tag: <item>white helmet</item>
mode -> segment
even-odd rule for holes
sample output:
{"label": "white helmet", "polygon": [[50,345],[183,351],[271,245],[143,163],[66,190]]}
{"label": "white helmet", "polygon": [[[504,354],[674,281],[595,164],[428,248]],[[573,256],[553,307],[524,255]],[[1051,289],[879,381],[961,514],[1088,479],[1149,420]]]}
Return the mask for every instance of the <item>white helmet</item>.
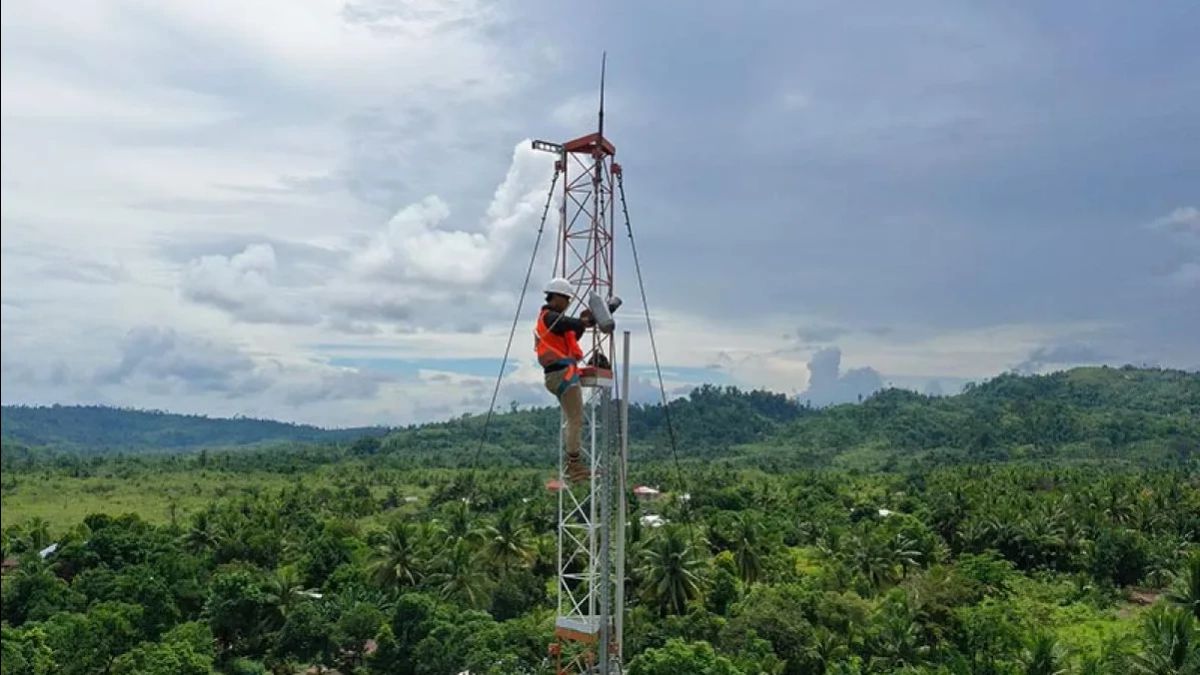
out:
{"label": "white helmet", "polygon": [[569,281],[562,277],[557,277],[550,280],[546,285],[544,289],[544,293],[553,293],[565,296],[569,298],[574,296],[574,288]]}

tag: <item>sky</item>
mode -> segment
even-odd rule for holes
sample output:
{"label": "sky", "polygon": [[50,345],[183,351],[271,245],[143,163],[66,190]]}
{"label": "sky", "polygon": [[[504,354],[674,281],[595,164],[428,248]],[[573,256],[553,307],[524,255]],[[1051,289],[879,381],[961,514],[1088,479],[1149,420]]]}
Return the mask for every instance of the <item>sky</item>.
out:
{"label": "sky", "polygon": [[[552,156],[530,150],[531,139],[563,141],[594,130],[600,55],[608,50],[606,133],[618,148],[668,395],[680,396],[699,383],[770,389],[821,405],[854,399],[889,384],[942,395],[1007,371],[1044,372],[1098,362],[1200,369],[1200,50],[1194,48],[1200,5],[1192,0],[1153,2],[878,3],[867,7],[828,2],[416,2],[311,0],[6,2],[2,5],[2,199],[2,396],[4,404],[97,403],[224,416],[245,415],[336,426],[413,423],[487,411],[552,174]],[[617,237],[618,325],[633,332],[634,397],[652,401],[659,393],[626,238]],[[528,339],[539,297],[526,297],[498,405],[549,405]],[[552,255],[545,245],[534,267],[534,291],[551,273]]]}

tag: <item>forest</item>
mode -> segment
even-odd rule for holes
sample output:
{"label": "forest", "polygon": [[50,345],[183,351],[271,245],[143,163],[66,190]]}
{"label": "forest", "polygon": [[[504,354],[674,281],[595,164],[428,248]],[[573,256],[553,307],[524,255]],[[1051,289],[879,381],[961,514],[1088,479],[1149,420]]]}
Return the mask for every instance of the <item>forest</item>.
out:
{"label": "forest", "polygon": [[35,446],[47,446],[82,454],[102,454],[114,451],[168,452],[202,448],[243,446],[276,442],[328,442],[372,435],[383,436],[387,430],[382,428],[357,428],[329,430],[311,426],[244,417],[227,419],[144,410],[125,409],[99,405],[6,406],[0,412],[0,423],[5,441]]}
{"label": "forest", "polygon": [[[1126,367],[1080,369],[1039,376],[1006,374],[945,398],[887,389],[858,404],[819,409],[781,395],[704,386],[669,405],[631,408],[631,480],[661,489],[661,497],[631,503],[625,632],[629,675],[969,674],[1179,674],[1200,672],[1200,373]],[[479,415],[354,438],[199,446],[181,454],[135,443],[107,452],[3,436],[3,673],[397,673],[419,675],[553,673],[547,653],[554,613],[555,497],[542,486],[552,471],[555,411],[515,409],[493,419],[483,440]],[[668,416],[679,447],[669,447]]]}

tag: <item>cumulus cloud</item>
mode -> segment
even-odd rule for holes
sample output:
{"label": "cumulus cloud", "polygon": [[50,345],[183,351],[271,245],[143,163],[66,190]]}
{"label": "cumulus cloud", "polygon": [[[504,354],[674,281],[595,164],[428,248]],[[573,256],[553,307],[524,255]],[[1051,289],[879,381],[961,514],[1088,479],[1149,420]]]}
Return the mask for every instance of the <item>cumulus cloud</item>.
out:
{"label": "cumulus cloud", "polygon": [[302,405],[323,401],[370,398],[377,393],[384,378],[380,375],[314,362],[284,362],[278,359],[257,357],[240,347],[158,326],[140,326],[128,332],[119,346],[120,358],[116,364],[97,370],[92,383],[101,386],[119,385],[144,388],[147,392],[163,395],[175,392],[186,394],[214,394],[233,399],[264,395],[277,396],[288,405]]}
{"label": "cumulus cloud", "polygon": [[288,404],[301,405],[332,400],[359,399],[368,399],[374,397],[379,391],[382,378],[352,369],[319,368],[314,372],[307,372],[287,383],[283,385],[284,399]]}
{"label": "cumulus cloud", "polygon": [[1195,237],[1200,241],[1200,209],[1190,206],[1175,208],[1171,213],[1152,222],[1151,227],[1158,230]]}
{"label": "cumulus cloud", "polygon": [[370,275],[393,280],[466,287],[477,287],[490,279],[501,263],[509,257],[511,247],[523,232],[529,235],[539,216],[553,166],[546,156],[533,152],[527,139],[515,146],[508,172],[494,194],[481,231],[469,231],[461,227],[448,226],[450,208],[439,196],[432,195],[402,209],[391,218],[386,227],[357,258],[356,262]]}
{"label": "cumulus cloud", "polygon": [[96,384],[122,384],[137,380],[153,383],[157,386],[176,386],[194,392],[201,391],[218,392],[233,396],[262,391],[268,384],[264,378],[255,374],[255,362],[236,348],[189,336],[180,335],[174,329],[151,326],[142,326],[129,331],[120,345],[121,359],[116,365],[100,370],[95,377]]}
{"label": "cumulus cloud", "polygon": [[[456,410],[473,383],[376,381],[330,371],[317,344],[338,341],[381,346],[405,357],[496,356],[502,347],[553,158],[507,152],[526,133],[561,140],[594,128],[596,62],[577,58],[571,15],[479,0],[151,3],[17,2],[3,22],[3,314],[6,400],[63,400],[50,375],[55,360],[67,362],[65,380],[79,382],[104,365],[115,373],[125,331],[146,324],[173,327],[177,342],[206,341],[252,362],[249,371],[271,382],[259,395],[228,399],[221,391],[237,384],[206,375],[212,393],[151,372],[187,371],[160,354],[103,389],[113,403],[227,412],[257,412],[338,423],[419,417],[432,410]],[[708,60],[705,78],[671,77],[704,48],[662,13],[629,28],[634,37],[609,64],[608,124],[625,164],[662,351],[672,367],[719,363],[737,385],[793,392],[808,385],[812,348],[833,345],[918,388],[929,379],[984,378],[1023,360],[1037,347],[1078,337],[1057,324],[1088,322],[1113,327],[1085,335],[1108,354],[1148,354],[1172,364],[1196,364],[1196,203],[1172,201],[1194,192],[1194,153],[1177,139],[1196,133],[1198,96],[1171,76],[1200,66],[1188,24],[1151,10],[1105,13],[1079,26],[1071,50],[1091,50],[1069,92],[1046,63],[1063,63],[1062,46],[1029,29],[1054,18],[1033,7],[1006,13],[961,3],[930,13],[897,8],[861,22],[791,6],[699,17],[700,27],[757,36],[779,47],[769,54],[742,50]],[[1126,216],[1149,204],[1166,204],[1154,228],[1133,229]],[[810,53],[830,67],[803,74],[772,71]],[[633,277],[623,240],[617,252],[618,279],[628,299]],[[287,403],[372,390],[371,399]],[[19,250],[48,251],[61,246],[62,260],[22,258]],[[722,275],[705,274],[740,256],[755,261]],[[880,59],[907,64],[880,80]],[[795,330],[805,315],[832,322]],[[145,397],[152,381],[169,389],[162,397]],[[537,399],[537,376],[519,383]]]}
{"label": "cumulus cloud", "polygon": [[1108,356],[1088,344],[1077,342],[1069,342],[1038,347],[1032,351],[1026,359],[1013,368],[1019,372],[1036,372],[1048,366],[1065,366],[1095,363],[1105,360]]}
{"label": "cumulus cloud", "polygon": [[400,209],[377,234],[363,244],[350,236],[333,244],[325,257],[313,257],[304,246],[280,246],[275,243],[251,243],[234,255],[204,255],[189,262],[179,282],[185,298],[223,310],[236,320],[249,323],[317,324],[355,334],[378,333],[380,321],[408,329],[449,327],[461,332],[478,332],[499,307],[512,305],[509,296],[494,289],[499,273],[513,263],[515,246],[530,239],[541,213],[553,163],[545,155],[534,153],[526,140],[514,147],[510,168],[494,194],[478,232],[453,223],[448,203],[434,195]]}
{"label": "cumulus cloud", "polygon": [[841,372],[841,350],[837,347],[829,347],[816,352],[808,362],[809,377],[808,388],[797,396],[818,406],[831,404],[856,401],[882,388],[883,382],[879,373],[870,367],[856,368]]}
{"label": "cumulus cloud", "polygon": [[1188,258],[1179,264],[1167,275],[1167,279],[1172,285],[1186,289],[1200,288],[1200,209],[1192,206],[1175,208],[1172,212],[1149,223],[1150,228],[1159,232],[1165,233],[1177,243],[1183,245],[1175,254]]}
{"label": "cumulus cloud", "polygon": [[289,302],[286,291],[273,283],[276,266],[275,250],[271,244],[250,244],[241,252],[229,257],[213,255],[205,256],[191,262],[184,271],[181,282],[181,292],[190,300],[222,309],[241,321],[252,323],[314,323],[315,317],[302,311],[300,304]]}

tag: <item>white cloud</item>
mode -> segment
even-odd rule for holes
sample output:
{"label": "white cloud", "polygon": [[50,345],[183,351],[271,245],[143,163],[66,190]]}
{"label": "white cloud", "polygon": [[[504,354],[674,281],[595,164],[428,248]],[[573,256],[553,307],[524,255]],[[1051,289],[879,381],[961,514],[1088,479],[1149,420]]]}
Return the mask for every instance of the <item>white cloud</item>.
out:
{"label": "white cloud", "polygon": [[99,370],[93,378],[98,385],[119,385],[135,382],[164,393],[180,390],[191,392],[214,392],[231,396],[256,393],[267,387],[266,380],[255,373],[256,367],[252,359],[236,348],[226,345],[220,345],[204,339],[179,335],[174,329],[146,326],[132,329],[121,343],[121,359],[115,366]]}
{"label": "white cloud", "polygon": [[1170,277],[1173,282],[1184,288],[1200,288],[1200,262],[1186,262],[1173,272]]}
{"label": "white cloud", "polygon": [[[328,366],[310,346],[336,331],[407,354],[472,354],[495,351],[480,335],[498,306],[511,307],[512,293],[490,287],[491,276],[507,272],[506,246],[523,246],[529,223],[524,191],[548,176],[548,158],[516,164],[485,219],[431,224],[414,238],[444,254],[438,263],[394,238],[396,260],[412,262],[416,279],[380,278],[353,264],[386,223],[403,191],[448,195],[447,202],[483,209],[461,185],[495,184],[517,134],[475,124],[481,109],[498,121],[536,75],[498,40],[507,8],[474,2],[416,3],[318,1],[184,4],[100,2],[35,3],[3,2],[2,166],[4,401],[101,402],[227,414],[257,414],[330,423],[409,420],[417,413],[416,398],[438,407],[459,400],[463,393]],[[163,253],[170,248],[194,251],[186,257]],[[470,271],[476,284],[450,278]]]}
{"label": "white cloud", "polygon": [[1149,223],[1149,228],[1165,233],[1182,246],[1176,254],[1188,258],[1178,265],[1167,275],[1166,280],[1169,284],[1182,289],[1200,288],[1200,209],[1192,206],[1183,206],[1175,209],[1170,213]]}
{"label": "white cloud", "polygon": [[449,206],[438,196],[432,195],[415,204],[403,208],[391,218],[386,227],[358,257],[357,263],[370,275],[395,280],[474,288],[488,281],[513,252],[513,244],[529,239],[536,226],[549,185],[553,165],[548,156],[532,151],[529,140],[523,140],[514,147],[511,163],[505,178],[494,193],[481,232],[445,226],[451,215]]}
{"label": "white cloud", "polygon": [[1150,227],[1177,234],[1196,236],[1200,242],[1200,209],[1190,206],[1177,208],[1167,215],[1152,222]]}
{"label": "white cloud", "polygon": [[[523,136],[585,133],[596,124],[595,63],[583,54],[593,46],[560,28],[565,16],[520,17],[524,7],[472,0],[283,0],[191,2],[3,2],[0,130],[4,401],[108,402],[223,414],[257,414],[324,423],[400,422],[478,409],[492,382],[415,375],[393,378],[331,366],[321,344],[344,341],[396,359],[496,358],[502,352],[550,171],[550,156],[529,153]],[[999,304],[1044,305],[1000,292],[996,270],[1038,272],[1032,245],[993,246],[971,228],[1008,233],[998,203],[1021,207],[1018,219],[1041,234],[1067,231],[1052,205],[1010,199],[1051,174],[1073,182],[1044,194],[1076,194],[1080,175],[1101,186],[1104,171],[1080,150],[1138,122],[1118,107],[1088,118],[1115,122],[1074,132],[1054,121],[1079,119],[1068,95],[1047,112],[1044,91],[1014,91],[1045,60],[1022,29],[995,40],[993,15],[905,14],[850,26],[859,41],[912,58],[901,77],[856,88],[879,60],[816,24],[806,44],[834,67],[805,73],[778,73],[759,60],[712,63],[703,82],[664,76],[696,56],[663,32],[650,48],[634,40],[611,72],[608,111],[628,168],[652,304],[663,364],[679,371],[673,390],[714,362],[738,385],[793,392],[809,386],[813,347],[837,341],[848,369],[872,367],[889,377],[949,382],[992,375],[1026,358],[1040,346],[1090,338],[1100,321],[1081,315],[1059,320]],[[1161,242],[1177,243],[1157,271],[1175,277],[1170,299],[1192,301],[1197,208],[1185,205],[1160,219]],[[543,401],[522,322],[502,400]],[[1174,330],[1177,358],[1196,362],[1190,326],[1172,306],[1147,302],[1173,321],[1129,339],[1140,351]],[[1049,155],[1089,162],[1084,174],[1012,148],[1016,137],[1038,139]],[[650,361],[638,307],[625,306],[618,319],[635,333],[635,362]],[[888,336],[864,330],[859,318],[893,302]],[[618,248],[619,283],[629,305],[637,303],[626,249]],[[1154,176],[1182,173],[1161,144]],[[968,311],[946,311],[948,285],[952,296],[972,298]],[[1179,191],[1139,184],[1143,202]],[[750,250],[756,265],[728,269],[730,256]],[[1094,202],[1100,213],[1118,213],[1112,191]],[[979,184],[1010,186],[989,200],[976,195]],[[1153,109],[1187,110],[1178,98],[1162,97]],[[955,60],[959,44],[992,44]],[[1106,144],[1121,167],[1138,158]],[[962,288],[935,276],[963,269]],[[660,58],[649,68],[623,67],[649,55]],[[928,324],[902,326],[905,313],[927,318]],[[923,251],[902,247],[917,240],[934,242]],[[794,342],[798,325],[814,343]],[[990,252],[975,275],[979,247]],[[958,129],[951,143],[937,134]]]}
{"label": "white cloud", "polygon": [[[186,298],[199,303],[212,305],[228,312],[239,320],[250,322],[279,323],[315,323],[316,317],[305,311],[304,303],[294,302],[294,295],[273,285],[273,277],[276,270],[275,249],[269,244],[251,244],[235,256],[204,256],[191,262],[184,271],[181,283],[181,291]],[[292,295],[291,303],[286,295]]]}
{"label": "white cloud", "polygon": [[494,193],[479,232],[451,222],[450,207],[436,194],[399,210],[380,232],[361,245],[353,238],[326,242],[331,255],[317,262],[302,249],[279,252],[270,243],[255,243],[232,256],[206,255],[190,261],[180,280],[181,293],[189,300],[223,310],[238,321],[253,323],[316,324],[363,334],[378,332],[385,325],[411,331],[448,327],[472,333],[505,314],[513,301],[506,289],[513,279],[496,277],[503,271],[515,270],[514,261],[527,259],[528,253],[517,246],[532,242],[549,184],[552,162],[548,156],[532,152],[526,139],[515,146],[509,171]]}
{"label": "white cloud", "polygon": [[839,403],[852,402],[863,399],[883,387],[883,380],[877,371],[869,367],[841,370],[841,350],[836,347],[826,347],[814,353],[807,366],[810,374],[807,388],[798,394],[799,398],[818,406]]}

